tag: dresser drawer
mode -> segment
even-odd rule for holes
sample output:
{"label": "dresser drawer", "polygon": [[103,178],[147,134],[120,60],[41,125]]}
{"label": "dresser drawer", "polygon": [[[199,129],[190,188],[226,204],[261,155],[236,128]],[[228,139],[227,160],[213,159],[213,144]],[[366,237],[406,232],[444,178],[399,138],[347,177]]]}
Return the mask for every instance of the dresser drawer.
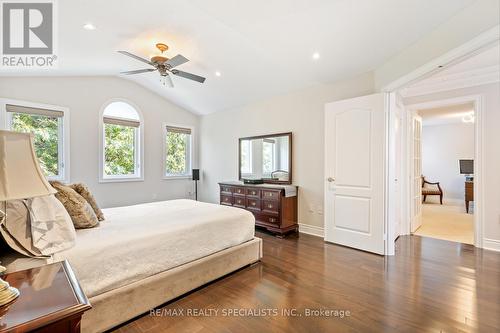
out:
{"label": "dresser drawer", "polygon": [[253,211],[260,211],[261,209],[261,202],[259,199],[247,197],[246,200],[246,208]]}
{"label": "dresser drawer", "polygon": [[258,198],[262,197],[261,196],[261,190],[255,189],[246,189],[246,193],[247,197]]}
{"label": "dresser drawer", "polygon": [[233,191],[233,187],[224,185],[221,185],[220,188],[221,194],[225,194],[232,195]]}
{"label": "dresser drawer", "polygon": [[239,195],[244,196],[245,194],[245,188],[239,187],[234,187],[233,190],[233,194],[235,195]]}
{"label": "dresser drawer", "polygon": [[272,215],[266,214],[260,213],[262,214],[254,213],[254,215],[257,221],[264,223],[270,224],[274,224],[278,225],[280,224],[280,220],[279,216]]}
{"label": "dresser drawer", "polygon": [[265,200],[274,200],[276,201],[280,199],[280,197],[281,191],[277,190],[278,191],[272,190],[262,190],[262,199]]}
{"label": "dresser drawer", "polygon": [[246,201],[244,197],[234,196],[233,199],[233,206],[237,207],[246,208],[245,203],[246,205]]}
{"label": "dresser drawer", "polygon": [[277,215],[278,213],[279,215],[279,201],[268,200],[264,200],[262,204],[262,211],[268,213]]}
{"label": "dresser drawer", "polygon": [[233,203],[233,197],[229,195],[225,195],[221,194],[220,199],[220,203],[224,205],[232,205]]}

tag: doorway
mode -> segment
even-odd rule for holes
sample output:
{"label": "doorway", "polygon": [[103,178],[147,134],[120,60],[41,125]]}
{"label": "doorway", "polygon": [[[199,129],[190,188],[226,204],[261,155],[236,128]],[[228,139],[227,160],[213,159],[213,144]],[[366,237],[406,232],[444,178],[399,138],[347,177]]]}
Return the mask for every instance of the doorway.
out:
{"label": "doorway", "polygon": [[421,184],[421,188],[418,194],[421,199],[421,216],[418,224],[412,225],[411,232],[415,235],[469,244],[474,244],[474,221],[473,217],[474,207],[474,193],[473,189],[474,179],[475,130],[474,126],[475,118],[474,105],[470,103],[446,105],[438,107],[424,108],[416,110],[420,120],[421,128],[418,134],[418,140],[414,140],[414,145],[419,145],[414,151],[414,162],[420,164],[420,174],[415,174],[415,181]]}

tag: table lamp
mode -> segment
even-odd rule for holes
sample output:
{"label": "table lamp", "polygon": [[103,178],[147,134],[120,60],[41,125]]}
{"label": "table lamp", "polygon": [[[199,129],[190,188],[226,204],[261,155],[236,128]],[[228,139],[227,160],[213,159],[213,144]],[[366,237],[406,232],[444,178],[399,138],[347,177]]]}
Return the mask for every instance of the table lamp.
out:
{"label": "table lamp", "polygon": [[[6,213],[7,201],[10,200],[23,199],[53,194],[57,192],[50,186],[43,173],[35,153],[31,134],[0,130],[0,203],[3,203],[3,209],[0,205],[0,226],[2,233],[8,233],[6,222],[8,218]],[[10,303],[16,299],[20,294],[18,290],[10,286],[9,283],[0,278],[0,306]],[[0,273],[6,271],[5,267],[0,266]]]}

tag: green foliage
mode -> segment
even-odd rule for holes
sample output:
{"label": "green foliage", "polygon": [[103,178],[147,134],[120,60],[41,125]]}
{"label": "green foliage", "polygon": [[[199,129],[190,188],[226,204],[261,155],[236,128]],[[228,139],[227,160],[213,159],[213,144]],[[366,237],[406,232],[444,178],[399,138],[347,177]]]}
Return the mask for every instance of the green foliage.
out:
{"label": "green foliage", "polygon": [[262,145],[263,151],[263,172],[267,174],[272,172],[273,171],[274,157],[274,144],[272,143],[267,142],[263,142],[263,147]]}
{"label": "green foliage", "polygon": [[166,157],[166,174],[187,174],[188,172],[186,162],[187,151],[188,135],[183,133],[167,132],[166,145],[167,152]]}
{"label": "green foliage", "polygon": [[105,160],[104,170],[106,175],[131,175],[135,173],[135,133],[137,129],[133,127],[110,124],[105,124],[105,146],[104,150]]}
{"label": "green foliage", "polygon": [[60,118],[56,118],[38,115],[34,115],[19,113],[13,113],[11,129],[19,132],[34,133],[34,146],[35,152],[39,160],[41,168],[46,176],[56,176],[59,174],[58,165],[58,134],[58,122],[63,120]]}

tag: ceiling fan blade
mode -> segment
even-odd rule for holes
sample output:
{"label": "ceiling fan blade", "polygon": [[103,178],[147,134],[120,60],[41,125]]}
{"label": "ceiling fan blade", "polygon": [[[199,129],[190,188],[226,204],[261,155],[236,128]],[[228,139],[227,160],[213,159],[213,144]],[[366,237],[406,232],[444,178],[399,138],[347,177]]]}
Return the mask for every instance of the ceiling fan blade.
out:
{"label": "ceiling fan blade", "polygon": [[180,65],[185,63],[189,61],[188,59],[183,56],[179,54],[174,57],[170,59],[165,63],[168,65],[170,65],[170,68],[173,68]]}
{"label": "ceiling fan blade", "polygon": [[144,58],[138,56],[126,51],[117,51],[120,53],[124,55],[126,55],[135,59],[151,65],[154,66],[155,66],[155,64],[148,60]]}
{"label": "ceiling fan blade", "polygon": [[156,68],[151,68],[149,69],[144,69],[136,70],[121,72],[119,73],[122,74],[129,75],[142,73],[151,72],[156,70]]}
{"label": "ceiling fan blade", "polygon": [[190,73],[182,71],[177,70],[173,70],[172,73],[175,75],[179,76],[202,83],[206,80],[206,78]]}

